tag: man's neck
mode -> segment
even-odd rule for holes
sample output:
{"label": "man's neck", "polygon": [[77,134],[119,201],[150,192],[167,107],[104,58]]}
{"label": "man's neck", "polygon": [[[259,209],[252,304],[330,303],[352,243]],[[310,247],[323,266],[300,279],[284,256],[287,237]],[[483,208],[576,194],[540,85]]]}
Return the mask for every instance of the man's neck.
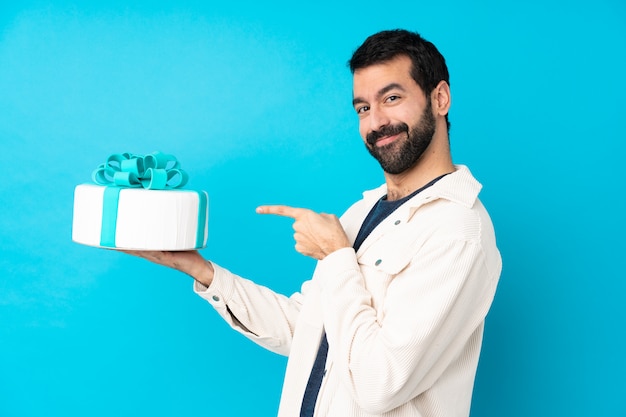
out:
{"label": "man's neck", "polygon": [[408,195],[427,184],[434,179],[444,174],[450,173],[456,171],[451,159],[447,137],[443,142],[440,137],[439,140],[434,140],[415,165],[411,168],[399,174],[394,174],[384,173],[387,186],[387,199],[391,201],[399,199]]}

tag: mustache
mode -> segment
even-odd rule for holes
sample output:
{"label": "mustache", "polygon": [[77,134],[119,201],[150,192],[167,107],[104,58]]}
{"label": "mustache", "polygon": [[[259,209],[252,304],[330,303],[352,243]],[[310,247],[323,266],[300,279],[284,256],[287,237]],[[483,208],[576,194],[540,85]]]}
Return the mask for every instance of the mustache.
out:
{"label": "mustache", "polygon": [[400,124],[382,126],[383,127],[376,131],[369,132],[366,136],[366,142],[370,145],[374,145],[378,139],[382,137],[391,136],[404,132],[408,134],[409,128],[406,123],[398,123]]}

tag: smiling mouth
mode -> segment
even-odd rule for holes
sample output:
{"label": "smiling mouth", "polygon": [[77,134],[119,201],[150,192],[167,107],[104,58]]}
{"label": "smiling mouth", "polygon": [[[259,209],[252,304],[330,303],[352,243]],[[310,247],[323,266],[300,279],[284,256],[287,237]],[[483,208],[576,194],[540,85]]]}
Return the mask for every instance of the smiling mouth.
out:
{"label": "smiling mouth", "polygon": [[377,139],[375,143],[376,147],[383,147],[387,145],[392,143],[398,139],[401,134],[402,133],[399,133],[394,135],[381,137],[382,138]]}
{"label": "smiling mouth", "polygon": [[400,124],[384,126],[377,131],[373,131],[366,135],[366,141],[368,145],[374,148],[380,148],[391,144],[401,137],[403,135],[408,135],[409,127],[404,123],[398,123]]}

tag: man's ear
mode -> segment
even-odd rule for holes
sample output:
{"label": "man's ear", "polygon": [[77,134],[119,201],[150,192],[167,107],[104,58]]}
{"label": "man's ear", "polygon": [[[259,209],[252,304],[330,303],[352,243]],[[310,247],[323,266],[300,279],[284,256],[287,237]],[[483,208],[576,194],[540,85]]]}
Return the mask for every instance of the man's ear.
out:
{"label": "man's ear", "polygon": [[442,80],[433,90],[431,94],[432,105],[433,111],[435,115],[443,116],[447,115],[450,108],[451,102],[451,97],[450,88],[447,82]]}

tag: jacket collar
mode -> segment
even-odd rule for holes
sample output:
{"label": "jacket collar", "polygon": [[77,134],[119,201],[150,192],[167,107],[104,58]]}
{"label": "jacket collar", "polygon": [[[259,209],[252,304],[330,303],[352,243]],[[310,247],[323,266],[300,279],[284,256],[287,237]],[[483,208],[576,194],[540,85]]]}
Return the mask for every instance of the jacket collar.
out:
{"label": "jacket collar", "polygon": [[[440,199],[445,199],[470,208],[474,205],[482,186],[473,176],[467,166],[461,165],[455,165],[456,170],[447,175],[430,187],[419,193],[397,209],[397,215],[404,218],[408,221],[421,206],[427,203]],[[377,201],[387,193],[387,186],[384,184],[377,188],[364,192],[363,197],[368,206],[372,207]]]}

